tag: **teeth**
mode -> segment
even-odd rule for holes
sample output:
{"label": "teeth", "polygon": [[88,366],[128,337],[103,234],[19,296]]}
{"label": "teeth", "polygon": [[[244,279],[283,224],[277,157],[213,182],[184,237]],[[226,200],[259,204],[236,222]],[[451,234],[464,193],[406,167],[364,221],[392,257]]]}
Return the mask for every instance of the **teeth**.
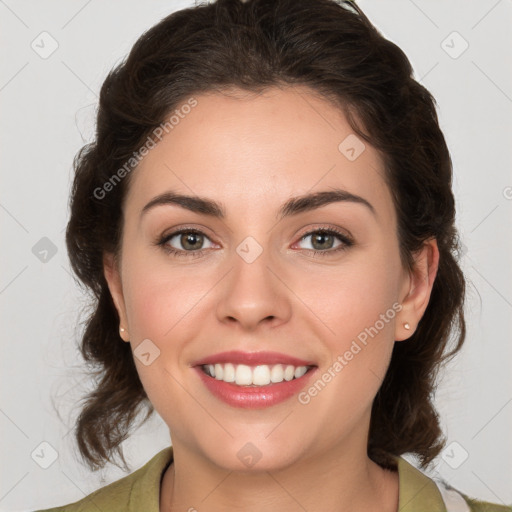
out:
{"label": "teeth", "polygon": [[302,366],[303,367],[298,367],[295,369],[294,376],[295,378],[299,378],[303,376],[306,373],[307,369],[306,367]]}
{"label": "teeth", "polygon": [[238,385],[249,385],[253,384],[253,378],[252,371],[250,367],[245,365],[237,365],[235,373],[235,383]]}
{"label": "teeth", "polygon": [[282,382],[282,381],[284,377],[284,370],[282,365],[278,363],[278,365],[273,366],[270,372],[270,378],[271,382],[276,383]]}
{"label": "teeth", "polygon": [[266,365],[260,365],[253,367],[241,364],[237,365],[230,363],[220,364],[218,363],[214,365],[212,364],[202,366],[203,371],[213,378],[227,382],[235,383],[240,386],[264,386],[273,383],[279,383],[302,377],[308,370],[308,366],[298,366],[277,364],[272,366]]}
{"label": "teeth", "polygon": [[215,364],[214,370],[215,372],[215,378],[218,380],[222,380],[224,371],[223,366],[219,364]]}
{"label": "teeth", "polygon": [[295,368],[293,366],[289,365],[285,367],[284,374],[284,380],[289,381],[293,379],[294,377]]}
{"label": "teeth", "polygon": [[226,382],[235,382],[235,368],[233,364],[229,363],[228,363],[224,365],[224,369],[223,380]]}
{"label": "teeth", "polygon": [[252,384],[259,386],[267,385],[271,383],[270,374],[270,370],[269,366],[265,365],[256,366],[253,371],[252,380]]}

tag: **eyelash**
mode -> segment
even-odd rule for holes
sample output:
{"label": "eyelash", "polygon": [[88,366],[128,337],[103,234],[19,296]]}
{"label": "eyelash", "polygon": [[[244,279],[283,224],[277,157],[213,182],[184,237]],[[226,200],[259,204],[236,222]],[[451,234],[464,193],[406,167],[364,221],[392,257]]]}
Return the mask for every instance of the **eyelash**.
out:
{"label": "eyelash", "polygon": [[[343,243],[339,247],[322,251],[313,249],[303,249],[315,255],[323,257],[335,254],[345,250],[354,245],[353,240],[343,233],[333,228],[317,228],[302,235],[299,240],[300,241],[311,235],[320,233],[326,235],[333,235]],[[206,234],[201,231],[194,228],[183,228],[164,236],[157,241],[156,245],[161,246],[164,251],[171,255],[179,257],[188,257],[197,258],[202,256],[208,249],[202,249],[194,251],[187,251],[176,249],[165,244],[177,235],[186,233],[202,235],[208,238]]]}

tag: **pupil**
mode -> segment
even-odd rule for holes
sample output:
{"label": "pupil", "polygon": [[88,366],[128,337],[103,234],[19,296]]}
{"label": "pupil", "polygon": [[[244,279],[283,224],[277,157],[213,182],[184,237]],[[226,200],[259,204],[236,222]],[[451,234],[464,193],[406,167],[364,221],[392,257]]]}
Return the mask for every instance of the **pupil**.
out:
{"label": "pupil", "polygon": [[[332,242],[332,235],[327,234],[323,233],[319,233],[321,234],[317,234],[313,239],[313,246],[315,246],[316,242],[320,241],[320,248],[325,248],[327,247],[324,246],[322,247],[322,242],[325,243],[326,239],[331,239]],[[328,246],[327,248],[331,248],[330,247],[330,246],[331,245],[327,244]]]}
{"label": "pupil", "polygon": [[200,235],[198,234],[192,233],[188,233],[190,234],[186,234],[182,235],[182,244],[184,248],[195,249],[194,245],[197,244],[198,240],[197,240]]}

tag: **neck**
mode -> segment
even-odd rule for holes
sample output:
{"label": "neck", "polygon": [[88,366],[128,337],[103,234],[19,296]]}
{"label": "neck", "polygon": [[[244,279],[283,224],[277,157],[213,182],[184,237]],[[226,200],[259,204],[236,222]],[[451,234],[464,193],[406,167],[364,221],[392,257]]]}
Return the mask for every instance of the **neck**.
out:
{"label": "neck", "polygon": [[365,453],[359,456],[345,449],[336,449],[301,461],[280,470],[242,472],[225,470],[216,466],[196,453],[188,451],[186,446],[173,444],[174,462],[168,467],[162,480],[160,499],[160,512],[207,510],[213,512],[237,509],[250,512],[292,510],[312,512],[330,510],[396,512],[398,508],[398,474],[394,471],[383,469],[368,458]]}

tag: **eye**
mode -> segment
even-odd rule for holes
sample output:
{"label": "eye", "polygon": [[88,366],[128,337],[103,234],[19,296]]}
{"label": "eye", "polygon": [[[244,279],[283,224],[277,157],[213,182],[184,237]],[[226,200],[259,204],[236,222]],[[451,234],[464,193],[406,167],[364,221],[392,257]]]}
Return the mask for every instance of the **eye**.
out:
{"label": "eye", "polygon": [[[201,257],[207,250],[212,248],[213,244],[206,234],[199,230],[190,228],[183,228],[164,236],[155,243],[160,246],[168,253],[180,257]],[[309,247],[299,247],[316,255],[325,256],[332,255],[341,251],[345,250],[354,244],[353,240],[347,235],[333,228],[318,228],[303,235],[298,243],[304,242],[310,238]]]}
{"label": "eye", "polygon": [[346,235],[332,228],[326,229],[322,228],[309,232],[302,236],[299,243],[310,239],[310,243],[305,244],[310,246],[301,248],[311,251],[315,254],[324,255],[335,253],[344,250],[353,245],[353,241]]}
{"label": "eye", "polygon": [[[198,230],[189,228],[179,230],[165,236],[157,243],[160,245],[168,252],[178,256],[200,256],[204,250],[212,247],[212,243],[208,237],[205,234]],[[204,246],[205,242],[209,242],[209,245]]]}

